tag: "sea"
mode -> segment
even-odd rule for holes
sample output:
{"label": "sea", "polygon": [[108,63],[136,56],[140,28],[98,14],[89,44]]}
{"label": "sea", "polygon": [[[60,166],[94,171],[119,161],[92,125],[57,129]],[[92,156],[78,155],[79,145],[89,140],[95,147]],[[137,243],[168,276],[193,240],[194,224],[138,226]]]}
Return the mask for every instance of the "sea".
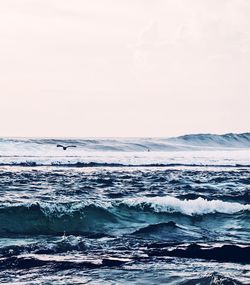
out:
{"label": "sea", "polygon": [[[134,284],[231,285],[250,284],[250,133],[217,135],[205,134],[188,135],[172,138],[0,138],[0,284],[49,284],[53,285],[66,284]],[[61,146],[70,146],[65,151]]]}

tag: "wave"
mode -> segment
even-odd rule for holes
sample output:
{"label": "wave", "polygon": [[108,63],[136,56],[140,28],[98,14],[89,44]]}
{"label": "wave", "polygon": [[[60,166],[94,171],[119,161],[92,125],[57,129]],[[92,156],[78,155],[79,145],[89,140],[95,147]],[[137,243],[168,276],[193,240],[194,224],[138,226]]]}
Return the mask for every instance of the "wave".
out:
{"label": "wave", "polygon": [[250,133],[243,133],[239,134],[230,133],[221,135],[209,134],[194,134],[186,135],[168,139],[168,141],[172,142],[173,143],[187,145],[199,146],[222,147],[244,148],[249,148],[250,146]]}
{"label": "wave", "polygon": [[0,166],[17,167],[17,166],[24,167],[40,167],[44,166],[51,167],[73,167],[77,168],[98,167],[146,167],[160,167],[158,168],[165,167],[202,167],[237,168],[250,168],[250,164],[241,164],[237,163],[227,164],[217,164],[209,163],[211,164],[201,163],[153,163],[135,164],[137,163],[132,164],[128,163],[128,164],[121,163],[103,162],[76,162],[68,163],[60,162],[56,161],[50,163],[46,162],[24,161],[22,162],[11,162],[1,163],[0,161]]}
{"label": "wave", "polygon": [[244,284],[239,281],[234,279],[217,273],[211,273],[213,274],[208,274],[205,276],[204,276],[186,281],[181,282],[180,285],[198,285],[196,284],[205,285],[242,285]]}
{"label": "wave", "polygon": [[183,194],[178,195],[178,198],[182,200],[186,199],[191,200],[189,199],[194,200],[200,198],[200,197],[206,199],[208,196],[210,200],[211,199],[217,199],[229,202],[236,202],[244,204],[250,204],[250,196],[249,189],[247,188],[238,193],[237,192],[229,193],[217,193],[219,192],[211,193],[202,193],[204,194],[199,193],[195,193],[195,191],[191,193]]}
{"label": "wave", "polygon": [[52,234],[60,235],[65,232],[73,234],[88,234],[100,230],[105,231],[105,225],[107,226],[116,222],[116,218],[114,214],[110,213],[104,206],[98,206],[98,203],[92,204],[59,204],[36,203],[32,204],[10,205],[2,206],[0,209],[0,234],[45,234],[51,235]]}
{"label": "wave", "polygon": [[108,257],[106,258],[102,258],[95,260],[80,261],[73,258],[68,260],[61,260],[58,256],[55,260],[45,256],[38,256],[34,254],[30,255],[18,256],[14,256],[0,259],[0,270],[13,269],[23,269],[27,270],[36,267],[45,267],[56,270],[56,271],[74,269],[80,269],[84,268],[89,269],[95,269],[105,267],[118,267],[123,265],[130,260],[119,258]]}
{"label": "wave", "polygon": [[[115,248],[110,252],[104,253],[103,248],[89,249],[82,245],[77,246],[69,243],[64,244],[63,240],[49,250],[52,244],[47,244],[48,251],[45,244],[35,245],[31,245],[25,248],[21,246],[9,247],[3,250],[8,254],[2,254],[0,261],[0,269],[28,269],[36,267],[45,267],[56,270],[63,270],[77,268],[85,268],[92,269],[104,267],[119,267],[131,262],[143,262],[152,260],[156,261],[158,258],[167,257],[176,258],[197,259],[221,262],[227,262],[243,264],[250,264],[250,247],[245,245],[240,245],[226,244],[213,246],[205,244],[190,243],[192,244],[182,243],[176,245],[167,243],[166,247],[160,247],[155,244],[141,244],[140,251],[141,255],[127,254],[124,256],[122,244],[126,241],[122,238],[116,243],[110,243]],[[215,276],[206,276],[212,281],[225,281],[226,278],[215,278]],[[132,250],[134,246],[139,247],[133,244],[127,245],[127,250]],[[99,255],[95,255],[96,250],[100,250]],[[67,252],[67,256],[59,254]],[[196,283],[183,283],[186,284],[198,284]],[[38,249],[43,246],[46,249]],[[73,255],[68,253],[74,251]],[[231,284],[229,283],[218,283],[221,284]],[[218,284],[216,283],[208,283],[211,284]],[[74,253],[79,252],[79,254]]]}
{"label": "wave", "polygon": [[231,245],[231,244],[218,247],[204,247],[200,245],[196,244],[191,244],[187,246],[183,245],[173,249],[171,248],[160,248],[150,249],[148,253],[149,256],[168,256],[173,257],[190,258],[210,260],[214,260],[222,262],[244,263],[249,264],[250,262],[250,246],[245,246]]}
{"label": "wave", "polygon": [[141,228],[132,233],[132,235],[134,235],[146,240],[152,239],[154,240],[165,241],[173,242],[171,241],[186,242],[198,240],[202,240],[203,238],[202,234],[195,228],[190,226],[186,227],[179,225],[172,221],[168,221],[170,222],[166,222],[155,224],[151,224]]}
{"label": "wave", "polygon": [[[84,167],[121,167],[125,166],[130,167],[144,167],[193,166],[246,167],[250,167],[249,155],[250,149],[250,135],[247,133],[220,136],[212,135],[191,135],[174,138],[134,138],[127,139],[123,138],[97,139],[6,139],[0,138],[0,166],[24,166],[28,167],[43,166]],[[61,148],[56,147],[58,144],[63,145],[72,145],[76,146],[65,151]]]}
{"label": "wave", "polygon": [[144,234],[151,233],[156,231],[161,230],[165,228],[173,230],[174,229],[180,229],[180,228],[175,222],[171,221],[167,223],[162,223],[150,225],[147,226],[139,229],[140,230],[135,231],[134,234]]}
{"label": "wave", "polygon": [[152,210],[158,213],[179,213],[190,216],[195,215],[201,215],[217,213],[229,214],[233,214],[242,211],[250,211],[250,205],[245,205],[238,203],[225,202],[220,200],[208,200],[200,197],[194,200],[181,200],[177,198],[169,196],[163,197],[148,197],[128,198],[120,203],[129,207],[146,210]]}
{"label": "wave", "polygon": [[61,150],[54,147],[58,144],[75,144],[79,149],[87,151],[133,151],[137,152],[158,151],[193,150],[208,148],[250,148],[250,133],[244,133],[238,134],[230,133],[222,135],[208,134],[191,134],[177,137],[167,138],[108,138],[86,139],[75,139],[69,138],[65,139],[49,138],[43,138],[39,139],[33,138],[26,138],[22,139],[18,138],[0,138],[1,149],[6,153],[12,155],[19,154],[21,150],[26,152],[26,154],[33,153],[42,153],[46,150],[47,154],[51,152],[61,153]]}
{"label": "wave", "polygon": [[34,243],[27,242],[27,239],[24,238],[25,242],[22,244],[12,244],[0,247],[0,253],[1,257],[9,257],[14,256],[21,255],[25,253],[31,254],[56,254],[71,251],[79,251],[83,252],[89,249],[85,242],[81,237],[77,237],[72,235],[69,236],[64,236],[60,238],[60,240],[55,241],[51,242],[50,240],[44,238],[44,235],[41,242],[38,238],[38,242]]}
{"label": "wave", "polygon": [[[114,200],[111,202],[101,203],[88,201],[80,203],[76,203],[54,204],[50,203],[17,204],[8,204],[0,206],[0,232],[2,235],[19,234],[24,234],[31,235],[35,234],[54,235],[60,235],[64,233],[71,234],[89,235],[95,233],[105,233],[113,236],[118,230],[129,234],[134,227],[140,227],[144,218],[144,223],[148,223],[152,220],[160,219],[164,213],[169,218],[173,215],[184,215],[190,217],[199,215],[216,214],[226,214],[230,215],[241,212],[248,212],[250,209],[250,205],[245,205],[237,203],[224,202],[219,200],[214,200],[210,201],[200,198],[193,200],[181,200],[174,197],[166,196],[164,197],[156,197],[152,198],[148,197]],[[144,231],[161,230],[170,226],[174,227],[174,224],[165,224],[154,226],[144,229]],[[185,229],[181,229],[183,234]]]}

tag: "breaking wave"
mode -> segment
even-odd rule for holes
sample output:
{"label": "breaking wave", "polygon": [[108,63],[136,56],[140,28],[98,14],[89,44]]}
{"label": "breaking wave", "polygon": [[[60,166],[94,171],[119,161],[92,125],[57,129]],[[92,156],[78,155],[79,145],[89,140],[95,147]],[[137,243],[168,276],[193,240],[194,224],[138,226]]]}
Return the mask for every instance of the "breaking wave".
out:
{"label": "breaking wave", "polygon": [[192,164],[184,163],[148,163],[140,164],[136,163],[130,164],[102,162],[71,162],[73,163],[57,162],[59,161],[49,163],[47,162],[23,161],[25,162],[16,162],[4,163],[0,163],[0,166],[10,166],[33,167],[45,166],[64,167],[74,167],[78,168],[97,167],[183,167],[181,166],[188,167],[228,167],[226,168],[235,167],[240,167],[249,168],[250,164],[241,164],[237,163],[227,164],[217,164],[209,163],[211,164],[197,163],[190,163]]}
{"label": "breaking wave", "polygon": [[[106,233],[111,235],[117,230],[125,228],[134,223],[140,224],[141,215],[147,216],[146,220],[149,220],[155,216],[163,214],[169,215],[178,214],[192,217],[197,215],[218,214],[233,214],[250,210],[250,205],[245,205],[238,203],[225,202],[218,200],[209,201],[202,198],[198,198],[194,200],[181,200],[174,197],[167,196],[165,197],[154,197],[130,198],[122,200],[116,200],[111,202],[98,204],[98,202],[82,203],[58,204],[40,203],[13,205],[9,204],[1,206],[0,211],[0,234],[61,234],[65,232],[72,234]],[[164,227],[177,227],[176,224],[163,224]],[[151,226],[155,229],[159,228],[159,226]],[[147,231],[153,228],[143,229]]]}
{"label": "breaking wave", "polygon": [[245,133],[239,134],[229,133],[227,134],[222,135],[208,134],[193,134],[181,136],[174,138],[170,138],[169,141],[177,143],[181,143],[185,145],[201,146],[206,147],[204,146],[217,147],[234,147],[238,148],[244,147],[242,148],[250,147],[250,133]]}
{"label": "breaking wave", "polygon": [[[211,134],[188,135],[175,138],[140,138],[78,139],[26,139],[0,138],[0,166],[58,166],[71,167],[128,166],[223,166],[239,166],[250,167],[249,157],[250,145],[250,133],[242,134],[210,135]],[[56,145],[63,145],[67,146],[72,145],[76,147],[64,150]]]}
{"label": "breaking wave", "polygon": [[147,197],[129,198],[121,203],[131,207],[135,207],[141,209],[148,209],[152,210],[157,213],[179,213],[190,216],[195,215],[201,215],[217,213],[229,214],[233,214],[242,211],[250,211],[250,205],[243,205],[239,203],[234,203],[226,202],[219,200],[208,200],[200,197],[194,200],[181,200],[177,198],[169,196],[163,197]]}
{"label": "breaking wave", "polygon": [[13,151],[22,149],[34,151],[38,153],[46,148],[49,152],[56,144],[73,144],[82,149],[89,151],[93,150],[96,151],[143,151],[154,150],[152,151],[162,150],[166,151],[186,149],[193,150],[197,147],[217,147],[250,148],[250,133],[243,133],[239,134],[229,133],[224,135],[206,134],[193,134],[169,138],[109,138],[87,139],[63,139],[49,138],[37,139],[33,138],[29,139],[9,138],[0,138],[0,144],[5,151],[11,150]]}

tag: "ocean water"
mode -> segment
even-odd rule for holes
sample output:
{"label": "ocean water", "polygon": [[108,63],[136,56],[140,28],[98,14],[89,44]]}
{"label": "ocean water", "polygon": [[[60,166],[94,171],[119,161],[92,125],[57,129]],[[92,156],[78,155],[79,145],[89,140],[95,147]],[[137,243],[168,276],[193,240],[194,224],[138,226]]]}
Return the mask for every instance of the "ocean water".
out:
{"label": "ocean water", "polygon": [[[0,139],[0,284],[174,284],[227,285],[250,284],[250,133],[238,135],[230,134],[222,136],[206,135],[193,135],[170,139],[156,138],[132,139],[14,139],[4,138]],[[65,151],[56,144],[77,146]]]}

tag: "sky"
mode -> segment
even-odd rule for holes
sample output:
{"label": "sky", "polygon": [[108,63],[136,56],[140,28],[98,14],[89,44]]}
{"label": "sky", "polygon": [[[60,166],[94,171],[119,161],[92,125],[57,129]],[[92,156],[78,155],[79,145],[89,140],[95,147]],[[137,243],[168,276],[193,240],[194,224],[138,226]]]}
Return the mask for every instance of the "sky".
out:
{"label": "sky", "polygon": [[73,0],[0,0],[0,136],[29,137],[108,137],[175,136],[188,133],[221,133],[250,131],[250,0]]}

